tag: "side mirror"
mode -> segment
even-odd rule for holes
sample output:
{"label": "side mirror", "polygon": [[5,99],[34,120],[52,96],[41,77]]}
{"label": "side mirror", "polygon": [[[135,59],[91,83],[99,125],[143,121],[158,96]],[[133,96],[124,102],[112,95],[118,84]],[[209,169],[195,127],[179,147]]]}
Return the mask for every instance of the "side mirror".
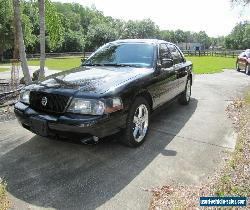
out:
{"label": "side mirror", "polygon": [[172,67],[174,63],[172,59],[163,59],[162,58],[161,63],[162,68],[168,68]]}
{"label": "side mirror", "polygon": [[160,63],[158,60],[156,67],[157,72],[161,72],[160,71],[162,67],[161,61]]}

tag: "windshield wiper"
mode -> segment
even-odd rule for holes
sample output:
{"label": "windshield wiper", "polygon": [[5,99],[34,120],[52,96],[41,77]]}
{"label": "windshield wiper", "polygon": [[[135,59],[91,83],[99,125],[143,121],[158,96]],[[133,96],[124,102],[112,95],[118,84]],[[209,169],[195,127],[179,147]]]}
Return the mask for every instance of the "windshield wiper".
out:
{"label": "windshield wiper", "polygon": [[84,64],[81,66],[103,66],[103,64],[93,63],[94,64],[91,63],[89,64]]}
{"label": "windshield wiper", "polygon": [[107,66],[123,67],[140,67],[138,65],[134,64],[129,64],[115,63],[107,63],[102,65]]}
{"label": "windshield wiper", "polygon": [[89,63],[91,64],[83,64],[83,66],[107,66],[122,67],[141,67],[140,65],[134,64],[130,64],[116,63],[105,63],[101,64],[97,63],[91,63],[93,64]]}

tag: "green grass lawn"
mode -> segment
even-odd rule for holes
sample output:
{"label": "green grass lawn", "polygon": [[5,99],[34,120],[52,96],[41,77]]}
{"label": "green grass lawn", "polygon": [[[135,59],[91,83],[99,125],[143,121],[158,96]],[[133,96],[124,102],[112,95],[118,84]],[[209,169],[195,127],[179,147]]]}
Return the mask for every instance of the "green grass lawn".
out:
{"label": "green grass lawn", "polygon": [[0,67],[0,72],[6,71],[10,70],[10,68]]}
{"label": "green grass lawn", "polygon": [[209,56],[203,56],[199,57],[197,56],[194,56],[190,57],[186,57],[186,59],[192,61],[193,65],[193,69],[196,74],[213,73],[222,72],[223,69],[233,69],[235,68],[236,58],[215,57]]}
{"label": "green grass lawn", "polygon": [[[46,61],[45,66],[52,70],[67,70],[76,67],[80,66],[81,62],[81,57],[77,56],[72,56],[70,57],[66,57],[50,58],[46,59]],[[28,60],[28,65],[32,65],[39,66],[39,61],[38,59]]]}
{"label": "green grass lawn", "polygon": [[[222,72],[223,69],[234,69],[235,67],[235,63],[236,59],[234,58],[217,57],[205,56],[197,57],[199,56],[193,56],[191,57],[186,57],[186,59],[192,61],[193,63],[194,68],[194,72],[197,74]],[[81,57],[77,56],[72,56],[68,57],[48,58],[47,57],[45,66],[52,70],[67,70],[76,67],[80,66],[81,61]],[[37,59],[32,59],[28,61],[28,65],[32,65],[39,66],[39,60]],[[0,68],[0,71],[5,71],[9,69]],[[3,64],[3,66],[6,65],[12,65],[10,64]],[[2,65],[1,63],[0,66]]]}
{"label": "green grass lawn", "polygon": [[[68,57],[46,58],[45,66],[49,68],[51,70],[67,70],[76,67],[80,66],[82,57],[78,56],[70,56]],[[39,66],[40,64],[40,63],[39,59],[29,59],[28,61],[28,65],[33,66]],[[4,71],[9,70],[3,67],[2,69],[1,66],[9,66],[12,64],[8,63],[0,64],[0,71]]]}

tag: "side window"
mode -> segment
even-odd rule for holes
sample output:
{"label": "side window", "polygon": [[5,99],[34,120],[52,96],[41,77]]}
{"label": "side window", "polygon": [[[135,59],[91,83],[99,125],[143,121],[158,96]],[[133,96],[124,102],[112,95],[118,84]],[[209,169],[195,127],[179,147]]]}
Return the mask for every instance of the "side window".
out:
{"label": "side window", "polygon": [[170,52],[166,44],[161,44],[160,47],[160,58],[163,59],[172,59]]}
{"label": "side window", "polygon": [[181,54],[177,48],[173,45],[169,44],[168,47],[171,54],[173,58],[174,62],[174,64],[177,64],[183,62],[183,58]]}

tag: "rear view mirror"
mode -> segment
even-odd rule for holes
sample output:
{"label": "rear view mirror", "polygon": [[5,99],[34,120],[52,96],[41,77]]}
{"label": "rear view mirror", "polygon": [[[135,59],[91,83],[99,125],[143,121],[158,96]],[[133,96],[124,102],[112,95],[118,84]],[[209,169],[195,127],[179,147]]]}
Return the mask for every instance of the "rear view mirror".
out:
{"label": "rear view mirror", "polygon": [[172,59],[163,59],[162,58],[161,63],[162,68],[168,68],[172,67],[174,63]]}

